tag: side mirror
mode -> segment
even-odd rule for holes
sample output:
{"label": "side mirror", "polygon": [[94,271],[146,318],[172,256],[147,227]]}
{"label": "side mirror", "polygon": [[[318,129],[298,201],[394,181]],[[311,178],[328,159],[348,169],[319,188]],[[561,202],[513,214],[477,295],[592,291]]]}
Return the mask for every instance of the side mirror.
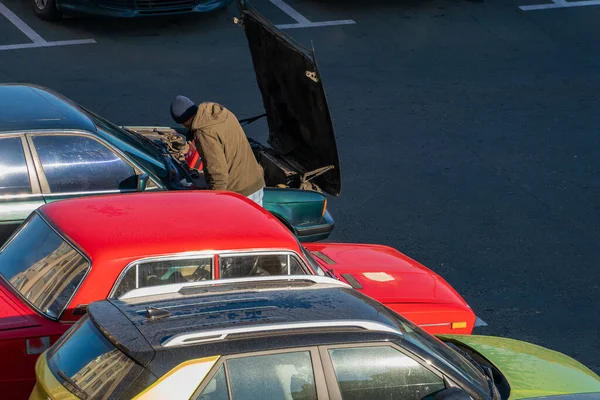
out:
{"label": "side mirror", "polygon": [[146,189],[149,177],[148,174],[142,173],[143,174],[137,175],[137,191],[140,192],[145,191],[145,189]]}
{"label": "side mirror", "polygon": [[435,395],[435,400],[471,400],[470,396],[465,390],[455,387],[451,387],[453,388],[448,388],[443,390],[439,392]]}

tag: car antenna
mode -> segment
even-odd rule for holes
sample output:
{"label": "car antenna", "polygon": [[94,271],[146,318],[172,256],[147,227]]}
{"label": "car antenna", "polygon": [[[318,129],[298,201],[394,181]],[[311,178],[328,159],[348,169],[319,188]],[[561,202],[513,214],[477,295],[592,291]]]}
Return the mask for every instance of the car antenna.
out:
{"label": "car antenna", "polygon": [[170,312],[166,310],[158,308],[152,307],[147,307],[146,310],[146,317],[150,319],[157,319],[166,317],[170,316]]}

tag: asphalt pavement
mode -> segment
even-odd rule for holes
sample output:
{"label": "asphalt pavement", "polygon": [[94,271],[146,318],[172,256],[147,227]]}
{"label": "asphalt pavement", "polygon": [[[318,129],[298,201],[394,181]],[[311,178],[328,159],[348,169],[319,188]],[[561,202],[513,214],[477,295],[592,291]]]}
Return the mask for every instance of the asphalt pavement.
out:
{"label": "asphalt pavement", "polygon": [[[337,135],[343,181],[341,198],[330,200],[330,210],[337,222],[331,241],[389,244],[438,272],[459,291],[488,325],[477,333],[505,336],[533,342],[571,355],[600,374],[600,178],[600,66],[600,5],[570,3],[559,0],[427,0],[395,1],[373,0],[256,0],[252,3],[275,24],[297,24],[285,31],[307,46],[314,46],[326,89]],[[243,31],[231,21],[238,14],[235,5],[217,12],[187,17],[140,20],[67,19],[55,24],[36,19],[27,0],[0,0],[8,11],[0,14],[0,82],[31,82],[48,86],[119,124],[172,124],[167,110],[172,97],[183,93],[195,99],[222,102],[240,118],[262,113],[262,105]],[[267,130],[263,122],[248,127],[249,135],[260,136]],[[526,11],[518,7],[529,5],[541,8]]]}

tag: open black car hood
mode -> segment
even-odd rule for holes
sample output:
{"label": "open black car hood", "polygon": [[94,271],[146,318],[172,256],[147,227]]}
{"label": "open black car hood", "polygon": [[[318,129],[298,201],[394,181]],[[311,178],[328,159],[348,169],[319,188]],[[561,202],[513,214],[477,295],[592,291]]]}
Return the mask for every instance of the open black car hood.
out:
{"label": "open black car hood", "polygon": [[333,167],[313,180],[323,191],[338,197],[341,190],[341,176],[335,134],[322,81],[313,52],[304,48],[265,19],[246,0],[237,0],[259,87],[261,92],[269,126],[269,144],[283,156],[289,155],[309,172],[328,167]]}

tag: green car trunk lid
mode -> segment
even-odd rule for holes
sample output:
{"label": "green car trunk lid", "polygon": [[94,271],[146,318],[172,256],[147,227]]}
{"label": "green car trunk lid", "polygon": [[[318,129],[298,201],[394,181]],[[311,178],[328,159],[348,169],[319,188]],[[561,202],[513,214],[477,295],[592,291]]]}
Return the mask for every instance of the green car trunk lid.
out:
{"label": "green car trunk lid", "polygon": [[546,396],[564,394],[600,392],[600,377],[581,363],[564,354],[529,343],[511,339],[487,336],[471,335],[439,335],[440,339],[457,343],[467,347],[479,353],[498,368],[507,380],[510,386],[510,399],[520,399],[537,396]]}

